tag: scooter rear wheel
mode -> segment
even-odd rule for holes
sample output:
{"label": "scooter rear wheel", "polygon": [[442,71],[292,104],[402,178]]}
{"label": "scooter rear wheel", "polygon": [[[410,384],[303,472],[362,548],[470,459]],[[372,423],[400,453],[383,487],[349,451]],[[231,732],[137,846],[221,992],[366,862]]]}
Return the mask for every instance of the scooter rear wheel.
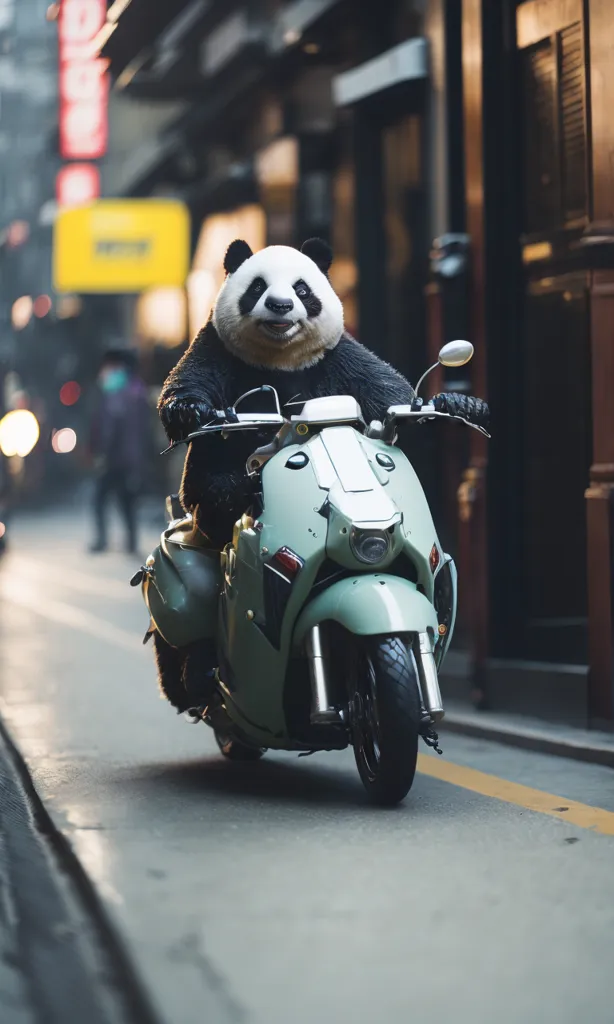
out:
{"label": "scooter rear wheel", "polygon": [[259,760],[263,755],[265,751],[261,748],[251,747],[245,744],[228,734],[214,731],[216,741],[223,756],[230,760],[247,762]]}
{"label": "scooter rear wheel", "polygon": [[415,660],[403,641],[398,636],[380,637],[367,638],[361,642],[356,638],[351,639],[358,645],[353,652],[353,670],[350,676],[350,719],[355,759],[361,779],[371,801],[382,806],[392,806],[403,800],[412,786],[416,770],[421,713],[419,682]]}

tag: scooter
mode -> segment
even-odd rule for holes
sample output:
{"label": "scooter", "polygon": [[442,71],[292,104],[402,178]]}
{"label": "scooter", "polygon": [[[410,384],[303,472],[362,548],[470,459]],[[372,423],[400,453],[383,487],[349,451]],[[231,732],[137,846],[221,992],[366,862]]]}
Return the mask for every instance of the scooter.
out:
{"label": "scooter", "polygon": [[[456,612],[456,571],[453,559],[442,550],[422,487],[408,459],[395,444],[400,424],[452,417],[428,403],[390,407],[383,422],[365,423],[358,403],[348,395],[307,400],[299,411],[283,416],[275,389],[268,388],[275,411],[255,415],[237,411],[253,391],[236,401],[237,422],[205,425],[179,444],[217,432],[274,430],[273,441],[254,450],[245,468],[254,485],[253,504],[236,524],[232,540],[222,552],[211,550],[190,516],[173,517],[157,548],[132,583],[141,583],[154,628],[171,645],[179,648],[204,636],[216,636],[218,658],[215,693],[207,706],[190,712],[213,729],[222,754],[234,760],[257,760],[267,749],[310,753],[353,747],[358,773],[371,800],[380,805],[394,805],[405,797],[414,781],[420,737],[440,753],[435,727],[445,714],[437,675],[452,639]],[[458,341],[445,345],[438,359],[445,366],[461,366],[473,356],[473,345]]]}

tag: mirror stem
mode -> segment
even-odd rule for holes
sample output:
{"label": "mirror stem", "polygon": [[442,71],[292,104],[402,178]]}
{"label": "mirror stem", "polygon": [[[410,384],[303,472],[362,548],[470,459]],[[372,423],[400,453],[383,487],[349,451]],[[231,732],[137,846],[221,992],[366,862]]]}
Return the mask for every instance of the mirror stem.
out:
{"label": "mirror stem", "polygon": [[436,362],[422,375],[415,387],[415,395],[418,396],[422,384],[429,374],[439,366],[439,362]]}

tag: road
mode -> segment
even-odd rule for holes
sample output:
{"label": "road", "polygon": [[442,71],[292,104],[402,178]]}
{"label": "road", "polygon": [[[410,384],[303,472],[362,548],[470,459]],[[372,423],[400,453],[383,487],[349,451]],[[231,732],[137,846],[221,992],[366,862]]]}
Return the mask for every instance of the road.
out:
{"label": "road", "polygon": [[12,549],[0,567],[0,710],[10,733],[24,754],[39,794],[86,869],[164,1024],[334,1024],[338,1022],[412,1024],[565,1024],[588,1018],[597,1024],[614,1023],[614,773],[609,769],[517,750],[444,733],[444,760],[425,751],[413,791],[401,807],[392,811],[367,807],[350,752],[302,758],[272,753],[256,766],[224,763],[206,727],[189,725],[157,697],[150,648],[140,645],[148,621],[138,594],[126,585],[135,563],[120,554],[85,555],[86,532],[77,512],[77,523],[60,514],[15,524]]}

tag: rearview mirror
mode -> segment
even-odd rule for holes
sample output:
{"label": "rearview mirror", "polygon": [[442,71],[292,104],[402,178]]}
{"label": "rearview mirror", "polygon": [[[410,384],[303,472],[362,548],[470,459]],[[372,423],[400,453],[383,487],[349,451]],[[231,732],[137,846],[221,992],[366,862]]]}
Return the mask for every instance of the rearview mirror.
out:
{"label": "rearview mirror", "polygon": [[449,342],[442,347],[438,356],[438,362],[444,366],[449,367],[459,367],[464,365],[472,359],[474,352],[474,346],[469,342],[465,340],[455,340]]}

